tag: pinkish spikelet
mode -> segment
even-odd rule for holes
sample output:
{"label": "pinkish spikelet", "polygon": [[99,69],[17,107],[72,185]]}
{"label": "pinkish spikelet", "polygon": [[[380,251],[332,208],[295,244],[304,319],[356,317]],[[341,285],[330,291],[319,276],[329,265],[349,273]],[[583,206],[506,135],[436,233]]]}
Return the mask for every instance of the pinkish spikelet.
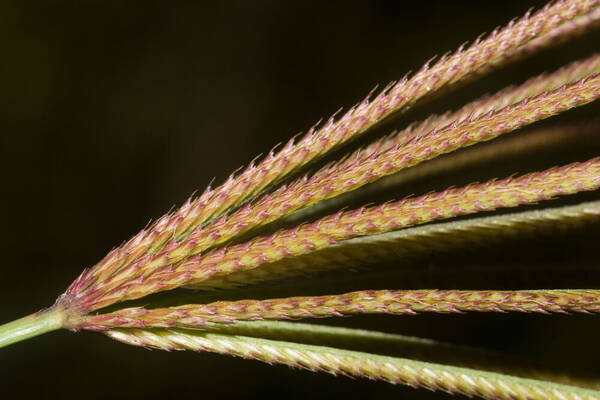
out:
{"label": "pinkish spikelet", "polygon": [[[89,293],[96,291],[101,287],[112,290],[103,283],[109,280],[120,281],[119,277],[113,280],[113,275],[120,274],[134,278],[137,274],[126,269],[139,269],[140,264],[137,260],[155,252],[162,254],[178,253],[177,244],[182,237],[194,232],[199,232],[196,228],[221,215],[230,208],[240,204],[297,169],[371,127],[395,112],[415,103],[441,89],[478,75],[483,71],[515,59],[514,52],[536,38],[541,39],[552,31],[557,38],[564,34],[555,31],[564,22],[585,14],[598,4],[597,0],[579,0],[570,2],[559,1],[539,11],[532,16],[528,15],[502,29],[495,31],[483,40],[478,40],[467,48],[461,48],[453,54],[442,56],[433,66],[428,63],[409,79],[404,79],[387,87],[372,100],[366,99],[336,120],[332,118],[320,128],[309,131],[298,143],[289,142],[277,153],[272,152],[258,164],[251,163],[240,175],[233,175],[222,185],[213,191],[209,188],[197,199],[189,201],[178,210],[165,216],[151,227],[111,253],[67,291],[70,297],[83,297],[89,288]],[[224,235],[215,231],[206,235],[207,239],[219,243],[253,225],[237,222],[230,233]],[[330,196],[336,195],[335,187],[325,186],[320,189]],[[206,243],[199,243],[195,248],[195,253],[207,248]],[[286,209],[293,210],[294,204],[287,202]],[[263,213],[263,219],[276,218]],[[350,189],[360,181],[349,179],[353,184]],[[581,22],[577,26],[582,27],[587,25]],[[373,175],[367,179],[377,178]]]}
{"label": "pinkish spikelet", "polygon": [[[561,24],[545,34],[539,36],[520,47],[513,50],[509,51],[506,57],[514,61],[520,60],[526,57],[539,52],[547,48],[563,43],[590,32],[597,28],[600,24],[600,7],[595,7],[588,12],[580,15]],[[487,73],[484,66],[482,73]]]}
{"label": "pinkish spikelet", "polygon": [[[87,308],[102,307],[120,300],[139,298],[153,292],[201,282],[213,276],[227,275],[233,272],[252,269],[291,256],[297,256],[328,247],[340,241],[354,237],[384,232],[429,221],[504,207],[512,207],[523,204],[530,204],[559,195],[597,189],[600,185],[600,159],[596,158],[583,163],[575,163],[561,168],[557,168],[512,179],[494,180],[478,185],[472,184],[462,188],[452,189],[415,198],[368,208],[363,208],[338,215],[326,217],[311,224],[304,225],[266,237],[252,240],[250,246],[246,243],[208,253],[199,258],[184,260],[175,266],[174,271],[163,274],[151,274],[143,284],[129,284],[125,282],[109,283],[109,287],[114,286],[108,298],[101,289],[94,294],[81,299],[82,306]],[[175,279],[177,284],[166,284],[167,280],[173,280],[175,275],[185,277]]]}
{"label": "pinkish spikelet", "polygon": [[[548,117],[565,108],[570,108],[595,100],[600,94],[600,75],[595,75],[590,78],[572,83],[513,104],[491,114],[484,114],[468,120],[463,119],[456,123],[407,143],[404,147],[394,147],[366,160],[360,156],[361,152],[345,161],[336,168],[325,168],[324,173],[318,173],[308,180],[302,180],[263,198],[257,203],[243,208],[237,213],[228,218],[221,218],[206,228],[188,236],[187,241],[193,240],[197,245],[190,253],[181,252],[182,243],[175,242],[163,252],[169,254],[169,262],[176,262],[189,254],[197,254],[215,244],[226,240],[247,229],[273,220],[294,210],[363,185],[375,179],[392,173],[443,153],[484,140],[489,140],[505,132],[509,132],[533,121]],[[552,74],[548,79],[532,80],[522,87],[504,93],[496,99],[513,98],[519,99],[533,87],[537,90],[548,86],[557,79]],[[594,70],[600,65],[600,56],[558,72],[562,79]],[[412,223],[419,222],[418,215],[412,215]],[[305,196],[299,199],[297,195],[301,190]],[[504,207],[500,199],[495,207]],[[458,115],[473,113],[458,111]],[[532,118],[528,118],[532,113],[536,115]],[[433,210],[431,218],[436,216]]]}

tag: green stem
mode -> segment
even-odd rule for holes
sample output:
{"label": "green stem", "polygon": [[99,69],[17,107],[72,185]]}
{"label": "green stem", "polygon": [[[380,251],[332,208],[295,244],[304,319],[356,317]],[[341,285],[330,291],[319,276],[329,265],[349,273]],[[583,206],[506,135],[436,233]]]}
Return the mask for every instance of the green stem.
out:
{"label": "green stem", "polygon": [[0,348],[15,343],[58,329],[62,328],[65,318],[65,310],[61,307],[52,307],[0,326]]}

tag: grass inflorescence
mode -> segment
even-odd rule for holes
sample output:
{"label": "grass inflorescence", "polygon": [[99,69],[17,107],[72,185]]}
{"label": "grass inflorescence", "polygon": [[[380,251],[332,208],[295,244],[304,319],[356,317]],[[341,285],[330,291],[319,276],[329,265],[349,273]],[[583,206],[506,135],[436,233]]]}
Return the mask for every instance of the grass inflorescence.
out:
{"label": "grass inflorescence", "polygon": [[[517,130],[597,100],[600,96],[600,55],[595,55],[468,103],[464,107],[409,124],[338,159],[327,159],[364,134],[448,92],[559,43],[585,34],[600,24],[600,1],[588,0],[556,1],[427,64],[339,115],[335,115],[257,161],[155,221],[81,274],[50,308],[0,327],[0,347],[59,328],[94,331],[128,344],[154,349],[208,351],[325,372],[361,377],[486,398],[521,399],[600,399],[596,383],[542,372],[523,361],[501,368],[467,363],[460,355],[481,352],[490,361],[496,357],[479,350],[377,332],[300,323],[289,320],[369,314],[410,315],[425,313],[509,312],[536,313],[600,313],[600,289],[534,288],[523,290],[412,289],[384,288],[356,290],[331,289],[332,293],[271,296],[260,288],[287,287],[292,291],[307,277],[324,273],[330,277],[349,269],[366,275],[378,269],[378,262],[397,263],[396,272],[402,273],[403,263],[420,255],[488,245],[508,239],[523,239],[589,225],[600,217],[600,203],[575,196],[600,188],[600,158],[585,159],[560,166],[450,187],[411,197],[354,204],[395,186],[424,181],[443,173],[541,149],[562,146],[566,141],[585,140],[598,131],[595,125],[572,124],[538,127],[524,136]],[[432,362],[420,359],[418,351],[406,358],[344,348],[345,342],[425,349],[430,353],[449,354],[448,360]],[[548,200],[575,198],[556,205]],[[182,296],[180,289],[187,289],[194,295]]]}

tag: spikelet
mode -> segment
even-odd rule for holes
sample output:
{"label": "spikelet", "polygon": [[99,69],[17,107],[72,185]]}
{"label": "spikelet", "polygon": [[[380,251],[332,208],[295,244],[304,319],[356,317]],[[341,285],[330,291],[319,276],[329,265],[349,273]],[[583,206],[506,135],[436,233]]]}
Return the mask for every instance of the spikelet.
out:
{"label": "spikelet", "polygon": [[[583,13],[572,19],[566,21],[546,33],[542,34],[521,46],[507,52],[505,55],[506,62],[514,62],[525,58],[548,48],[568,41],[590,32],[597,28],[600,24],[600,7],[594,6],[589,12]],[[482,74],[488,73],[493,67],[483,67],[479,73]]]}
{"label": "spikelet", "polygon": [[456,313],[469,311],[482,312],[504,312],[508,311],[542,313],[566,313],[571,312],[594,313],[600,312],[600,291],[592,290],[485,291],[443,290],[392,291],[388,290],[371,291],[367,290],[336,295],[297,297],[262,300],[245,300],[230,302],[223,301],[204,305],[188,305],[156,309],[132,308],[120,310],[112,313],[86,317],[69,322],[69,327],[75,329],[107,330],[113,328],[202,328],[214,323],[234,323],[238,321],[275,320],[330,317],[352,314],[415,314],[419,312]]}
{"label": "spikelet", "polygon": [[331,212],[341,209],[350,202],[355,204],[362,199],[362,203],[386,190],[394,189],[395,193],[400,193],[404,190],[415,190],[407,184],[424,182],[437,176],[468,169],[485,167],[486,163],[497,163],[508,157],[527,157],[535,152],[551,150],[555,151],[560,147],[564,148],[575,143],[596,142],[600,130],[600,126],[592,124],[585,124],[538,128],[524,134],[506,136],[502,141],[491,141],[479,146],[465,148],[460,151],[450,153],[387,176],[369,184],[359,190],[348,192],[327,200],[322,201],[287,215],[276,221],[285,225],[294,225],[318,215],[324,215],[327,211]]}
{"label": "spikelet", "polygon": [[[135,259],[146,254],[151,254],[170,240],[178,240],[193,230],[279,181],[287,175],[365,131],[394,113],[404,110],[437,93],[440,89],[450,87],[464,81],[471,80],[498,67],[541,49],[563,36],[568,37],[572,29],[556,30],[576,17],[591,14],[600,3],[598,0],[563,0],[548,5],[533,15],[527,14],[516,22],[512,22],[502,29],[494,31],[483,40],[478,40],[466,49],[461,47],[454,54],[441,57],[433,66],[426,65],[409,79],[405,78],[395,84],[391,84],[372,100],[368,97],[336,120],[332,117],[320,129],[312,128],[297,144],[291,140],[277,153],[272,152],[257,165],[251,164],[237,176],[232,175],[227,181],[216,189],[207,188],[199,198],[187,201],[179,210],[162,218],[148,229],[141,232],[125,244],[112,251],[91,270],[81,275],[68,291],[71,295],[79,294],[93,283],[104,280],[126,266],[136,269],[141,265]],[[581,27],[594,25],[595,17],[576,24]],[[531,46],[526,50],[518,51],[537,38],[544,44]]]}
{"label": "spikelet", "polygon": [[[445,136],[447,131],[448,142],[459,142],[460,138],[452,137],[452,130],[456,133],[463,129],[478,129],[469,127],[470,122],[546,91],[557,89],[564,85],[600,72],[600,54],[583,61],[574,63],[551,74],[538,76],[519,86],[505,89],[492,96],[484,98],[466,105],[454,113],[429,118],[421,123],[412,126],[351,155],[344,161],[335,166],[322,169],[309,179],[302,180],[267,197],[263,202],[263,210],[270,210],[259,215],[266,216],[265,220],[257,221],[255,226],[286,217],[291,213],[317,203],[337,205],[341,208],[347,199],[344,195],[338,202],[331,198],[341,194],[350,195],[348,191],[356,189],[383,177],[402,171],[423,161],[411,151],[416,145],[417,140],[423,140],[422,147],[430,144],[426,135],[436,135]],[[408,160],[399,159],[387,164],[389,169],[377,172],[374,168],[368,169],[385,153],[389,153],[388,158],[401,157],[410,154]],[[432,144],[427,150],[431,152],[427,157],[432,158],[457,149],[446,144],[436,147]],[[494,132],[494,126],[491,122],[486,128],[486,134],[474,139],[474,142],[488,140],[512,130]],[[351,181],[354,185],[348,188],[334,190],[339,171],[347,172],[346,176],[339,176],[339,181],[346,182]],[[305,191],[307,186],[313,192],[311,197],[306,196],[300,199],[290,199],[296,192]],[[359,173],[354,173],[359,165],[370,172],[361,179]],[[274,202],[286,204],[281,210],[273,206]],[[471,145],[473,142],[467,142],[458,147]],[[235,219],[235,215],[225,223],[232,224],[231,219]],[[301,215],[310,215],[310,211]],[[414,168],[407,170],[414,173]],[[317,188],[324,188],[319,193]],[[499,112],[498,119],[503,118]],[[246,224],[243,229],[249,229]],[[328,203],[324,200],[333,200]]]}
{"label": "spikelet", "polygon": [[[600,73],[511,104],[495,112],[489,111],[481,115],[476,114],[472,119],[464,116],[477,112],[480,106],[467,106],[468,112],[459,111],[456,120],[451,124],[430,132],[402,145],[375,144],[376,151],[368,150],[368,155],[358,152],[342,163],[319,172],[309,179],[303,179],[270,195],[265,196],[257,203],[245,206],[230,217],[223,217],[205,228],[197,229],[182,240],[172,238],[160,252],[139,257],[134,263],[103,280],[97,278],[97,282],[84,288],[90,293],[113,290],[126,280],[138,278],[143,279],[154,271],[174,264],[188,257],[201,253],[211,247],[259,225],[275,220],[298,209],[355,189],[375,180],[448,152],[483,141],[492,139],[500,135],[574,107],[586,104],[600,97]],[[555,86],[556,82],[596,70],[600,64],[600,57],[593,57],[545,79],[535,79],[522,86],[503,93],[495,100],[520,99],[536,89]],[[81,285],[78,281],[77,286],[70,288],[69,292],[81,292]],[[144,251],[141,246],[136,255]]]}
{"label": "spikelet", "polygon": [[257,321],[253,322],[241,322],[234,324],[216,324],[208,328],[206,332],[231,335],[257,337],[264,339],[334,347],[370,353],[392,353],[395,357],[469,368],[541,380],[593,389],[597,389],[598,385],[588,379],[566,375],[560,368],[550,367],[530,358],[475,347],[463,346],[427,339],[360,329],[316,325],[297,322],[266,322]]}
{"label": "spikelet", "polygon": [[213,333],[204,333],[174,329],[162,330],[119,329],[106,333],[112,338],[131,345],[172,351],[181,350],[207,351],[236,356],[311,370],[386,381],[392,383],[445,391],[451,393],[482,397],[491,399],[564,400],[600,400],[600,392],[576,387],[463,368],[338,349],[327,347],[276,341],[251,337]]}
{"label": "spikelet", "polygon": [[555,29],[575,17],[584,15],[600,3],[596,0],[559,1],[542,9],[532,16],[526,15],[519,21],[510,23],[507,27],[501,30],[496,30],[483,41],[477,41],[466,50],[460,49],[450,56],[444,56],[432,66],[426,65],[409,79],[404,79],[386,88],[372,102],[368,97],[337,120],[330,118],[324,126],[318,129],[313,128],[296,144],[290,142],[277,154],[271,153],[257,166],[251,165],[237,177],[232,177],[218,189],[209,191],[195,202],[199,211],[189,213],[177,233],[187,230],[199,221],[205,221],[258,192],[294,170],[329,151],[355,136],[364,132],[393,113],[415,103],[439,89],[467,79],[485,67],[489,69],[509,62],[513,56],[509,51],[516,50],[535,38],[554,31],[551,40],[555,40],[567,32],[556,33]]}
{"label": "spikelet", "polygon": [[119,301],[139,298],[151,293],[172,289],[180,286],[199,283],[211,277],[229,274],[241,270],[247,270],[288,257],[303,255],[332,245],[341,240],[398,229],[445,218],[537,202],[558,196],[600,188],[600,159],[593,159],[584,163],[576,163],[563,167],[526,175],[519,178],[511,178],[458,188],[370,208],[363,208],[326,217],[316,222],[237,245],[213,251],[203,255],[190,257],[178,264],[150,270],[148,275],[132,281],[125,277],[123,281],[112,282],[108,290],[100,288],[80,300],[80,305],[85,309],[101,308]]}
{"label": "spikelet", "polygon": [[200,289],[231,288],[250,285],[331,270],[364,267],[384,261],[396,261],[401,268],[405,263],[434,254],[442,254],[462,250],[493,246],[504,241],[512,239],[524,239],[532,237],[547,237],[560,232],[564,232],[592,225],[600,219],[600,201],[594,201],[575,205],[512,213],[494,216],[473,218],[462,221],[443,222],[345,240],[331,246],[298,257],[286,258],[257,269],[235,272],[229,275],[212,277],[188,288]]}

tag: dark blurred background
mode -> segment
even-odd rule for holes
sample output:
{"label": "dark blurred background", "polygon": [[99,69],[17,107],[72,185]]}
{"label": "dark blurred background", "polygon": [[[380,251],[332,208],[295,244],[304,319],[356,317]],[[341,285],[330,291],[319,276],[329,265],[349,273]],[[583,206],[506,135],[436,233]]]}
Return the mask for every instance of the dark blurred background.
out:
{"label": "dark blurred background", "polygon": [[[219,182],[235,169],[325,117],[362,99],[376,84],[384,84],[420,67],[429,57],[450,51],[533,7],[540,7],[545,1],[501,2],[443,1],[377,1],[228,2],[4,1],[0,5],[0,105],[0,162],[2,229],[0,244],[0,322],[10,321],[52,304],[81,270],[97,262],[106,252],[175,205],[181,204],[194,190],[202,190],[213,177]],[[210,354],[152,352],[117,343],[97,334],[59,331],[0,350],[0,393],[60,399],[199,397],[260,398],[380,398],[387,397],[437,399],[449,397],[392,385],[313,373]],[[357,319],[367,327],[561,360],[592,373],[597,360],[593,349],[599,326],[594,316],[471,315],[437,316],[424,316]],[[417,111],[414,117],[459,106],[463,102],[594,52],[600,37],[596,34],[546,52]],[[577,262],[579,248],[597,238],[580,233],[551,257]],[[592,106],[565,116],[574,120],[593,118],[599,109]],[[515,257],[531,252],[544,255],[549,243],[514,250]],[[541,168],[564,162],[539,158]],[[505,175],[523,170],[508,164]],[[591,288],[599,284],[594,276],[586,281]],[[445,282],[432,282],[430,287],[443,287]]]}

